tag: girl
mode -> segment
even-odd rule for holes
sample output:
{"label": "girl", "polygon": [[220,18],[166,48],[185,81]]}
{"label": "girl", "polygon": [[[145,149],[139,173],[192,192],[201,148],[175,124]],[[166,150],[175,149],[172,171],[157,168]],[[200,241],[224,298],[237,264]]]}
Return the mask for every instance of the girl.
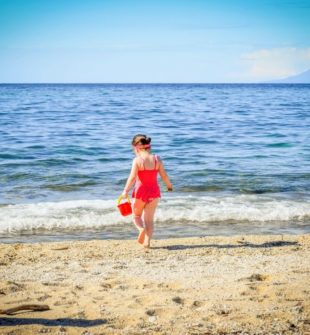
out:
{"label": "girl", "polygon": [[153,232],[153,224],[154,214],[160,198],[160,190],[157,181],[157,174],[159,173],[167,187],[168,191],[172,191],[172,185],[165,170],[162,162],[158,156],[151,154],[151,139],[145,135],[140,134],[133,136],[132,144],[136,157],[133,161],[131,172],[126,183],[122,196],[123,198],[127,198],[130,189],[135,181],[135,185],[132,196],[135,199],[133,205],[133,217],[134,223],[139,231],[138,242],[146,248],[150,248],[150,244]]}

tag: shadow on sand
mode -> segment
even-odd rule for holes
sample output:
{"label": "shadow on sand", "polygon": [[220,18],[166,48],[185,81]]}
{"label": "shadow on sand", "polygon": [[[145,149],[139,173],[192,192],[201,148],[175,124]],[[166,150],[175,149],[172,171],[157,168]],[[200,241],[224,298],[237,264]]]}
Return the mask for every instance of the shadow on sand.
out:
{"label": "shadow on sand", "polygon": [[55,319],[33,318],[18,318],[0,317],[0,326],[9,326],[26,325],[39,324],[45,326],[60,326],[83,327],[89,327],[101,325],[108,322],[104,319],[97,319],[91,320],[81,319],[61,318]]}
{"label": "shadow on sand", "polygon": [[204,248],[216,248],[220,249],[224,248],[242,248],[246,247],[251,248],[271,248],[275,247],[292,246],[299,246],[299,243],[294,241],[275,241],[267,242],[260,244],[255,244],[244,241],[239,241],[239,245],[233,244],[222,244],[224,245],[216,244],[211,244],[189,245],[176,245],[157,247],[152,247],[152,249],[156,249],[177,250],[191,249]]}

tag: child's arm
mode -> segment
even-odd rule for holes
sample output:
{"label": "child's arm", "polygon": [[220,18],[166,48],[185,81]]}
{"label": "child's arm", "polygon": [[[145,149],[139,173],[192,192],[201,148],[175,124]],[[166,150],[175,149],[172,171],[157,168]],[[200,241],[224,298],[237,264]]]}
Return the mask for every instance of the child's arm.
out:
{"label": "child's arm", "polygon": [[168,176],[164,168],[163,162],[160,159],[159,161],[159,173],[163,181],[166,185],[168,191],[172,191],[173,189],[172,185]]}
{"label": "child's arm", "polygon": [[122,197],[126,198],[128,197],[128,193],[134,182],[136,178],[138,171],[138,165],[136,157],[133,161],[131,171],[126,183],[125,187],[122,194]]}

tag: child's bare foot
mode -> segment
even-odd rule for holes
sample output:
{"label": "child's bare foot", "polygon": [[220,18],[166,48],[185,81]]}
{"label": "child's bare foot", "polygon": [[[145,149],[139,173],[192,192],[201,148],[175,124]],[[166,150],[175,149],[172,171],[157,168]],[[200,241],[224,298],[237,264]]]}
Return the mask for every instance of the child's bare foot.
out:
{"label": "child's bare foot", "polygon": [[143,228],[139,229],[139,233],[137,241],[138,243],[142,244],[144,243],[145,235],[145,230],[146,229]]}
{"label": "child's bare foot", "polygon": [[148,234],[145,234],[145,237],[143,245],[145,249],[150,249],[150,241],[151,243],[150,238]]}
{"label": "child's bare foot", "polygon": [[149,253],[151,248],[151,246],[146,244],[143,244],[144,249],[143,247],[145,253]]}

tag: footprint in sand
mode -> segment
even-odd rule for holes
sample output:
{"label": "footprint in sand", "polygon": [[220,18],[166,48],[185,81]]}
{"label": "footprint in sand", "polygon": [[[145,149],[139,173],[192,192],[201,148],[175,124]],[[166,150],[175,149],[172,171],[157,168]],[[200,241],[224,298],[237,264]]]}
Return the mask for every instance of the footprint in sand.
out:
{"label": "footprint in sand", "polygon": [[53,297],[47,294],[45,294],[37,298],[38,301],[45,301],[47,299]]}
{"label": "footprint in sand", "polygon": [[260,274],[253,274],[249,277],[245,279],[247,279],[252,282],[259,281],[263,281],[267,280],[269,276]]}
{"label": "footprint in sand", "polygon": [[173,296],[172,301],[177,304],[182,304],[183,306],[184,302],[184,298],[183,300],[181,297],[177,296],[175,297],[174,298]]}
{"label": "footprint in sand", "polygon": [[203,306],[203,302],[195,300],[194,302],[193,300],[192,307],[193,308],[198,308]]}

